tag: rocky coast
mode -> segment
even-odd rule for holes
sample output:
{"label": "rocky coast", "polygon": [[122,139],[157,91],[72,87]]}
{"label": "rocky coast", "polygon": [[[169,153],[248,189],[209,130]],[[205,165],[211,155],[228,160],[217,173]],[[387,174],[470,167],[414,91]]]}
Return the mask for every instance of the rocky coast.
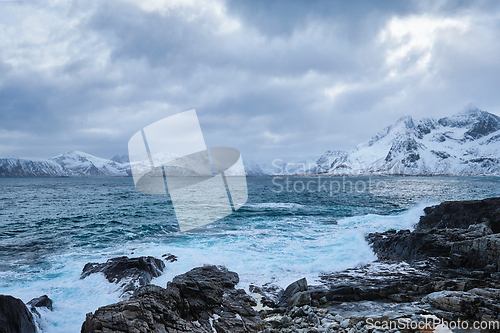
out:
{"label": "rocky coast", "polygon": [[[248,291],[238,288],[239,275],[219,266],[202,266],[177,276],[163,288],[149,283],[153,278],[161,275],[175,256],[167,253],[163,258],[144,257],[136,258],[119,257],[110,259],[105,263],[89,263],[83,269],[81,278],[85,279],[91,274],[102,273],[110,283],[116,283],[122,291],[122,301],[102,307],[87,315],[81,327],[81,333],[216,332],[312,332],[432,332],[437,323],[461,323],[460,328],[474,328],[474,323],[487,323],[481,332],[500,332],[500,198],[491,198],[486,200],[446,202],[427,208],[413,230],[390,230],[366,235],[366,239],[379,259],[368,265],[329,274],[327,266],[319,281],[311,286],[306,279],[296,281],[283,290],[276,285],[250,286]],[[53,307],[47,295],[33,300],[26,304],[12,296],[0,295],[0,333],[37,332],[38,306]]]}

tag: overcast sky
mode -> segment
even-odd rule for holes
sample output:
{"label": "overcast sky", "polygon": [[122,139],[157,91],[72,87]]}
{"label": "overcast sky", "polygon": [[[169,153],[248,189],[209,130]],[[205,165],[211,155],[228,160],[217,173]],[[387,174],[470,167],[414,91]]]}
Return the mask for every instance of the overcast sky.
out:
{"label": "overcast sky", "polygon": [[0,155],[46,158],[71,150],[78,150],[109,159],[117,153],[126,153],[128,139],[141,128],[165,117],[191,109],[197,110],[207,146],[230,146],[240,150],[244,158],[258,161],[323,154],[326,150],[349,150],[404,115],[439,118],[457,113],[470,103],[500,116],[500,1],[285,1],[271,0],[208,1],[194,0],[8,1],[0,0]]}

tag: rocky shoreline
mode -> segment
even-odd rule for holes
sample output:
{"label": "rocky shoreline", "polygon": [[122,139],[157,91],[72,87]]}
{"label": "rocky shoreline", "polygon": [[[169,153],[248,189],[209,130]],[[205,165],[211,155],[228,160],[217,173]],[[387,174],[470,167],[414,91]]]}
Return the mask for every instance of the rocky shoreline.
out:
{"label": "rocky shoreline", "polygon": [[[113,258],[102,264],[90,263],[83,268],[81,279],[96,273],[103,273],[109,282],[117,284],[122,291],[122,301],[102,307],[87,315],[81,329],[82,333],[213,332],[217,333],[234,332],[370,332],[432,332],[431,327],[439,321],[468,323],[481,322],[496,324],[481,332],[500,332],[500,197],[474,201],[447,202],[424,209],[425,214],[415,226],[414,230],[389,230],[385,232],[368,234],[366,239],[379,259],[371,264],[338,272],[322,274],[319,285],[309,285],[305,279],[298,280],[284,290],[274,285],[250,286],[250,294],[236,287],[239,281],[238,274],[217,266],[199,267],[177,276],[164,288],[149,284],[152,278],[160,276],[168,263],[177,259],[174,255],[167,254],[161,259],[151,257],[129,258],[125,257]],[[43,306],[52,309],[52,301],[45,295],[26,304],[10,296],[0,295],[0,333],[37,332],[36,323],[40,315],[35,308]]]}

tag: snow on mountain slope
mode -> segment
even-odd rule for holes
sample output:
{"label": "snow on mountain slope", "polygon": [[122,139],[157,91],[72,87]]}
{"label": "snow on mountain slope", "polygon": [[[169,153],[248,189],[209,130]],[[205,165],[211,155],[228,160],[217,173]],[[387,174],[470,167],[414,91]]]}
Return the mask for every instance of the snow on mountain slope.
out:
{"label": "snow on mountain slope", "polygon": [[262,176],[267,175],[257,163],[251,160],[247,161],[248,160],[243,160],[244,170],[245,168],[245,174],[248,176]]}
{"label": "snow on mountain slope", "polygon": [[382,131],[366,142],[360,144],[343,157],[331,162],[328,173],[333,175],[354,174],[393,174],[416,175],[500,175],[500,117],[477,109],[471,109],[449,117],[436,120],[427,118],[415,120],[411,117],[404,117]]}
{"label": "snow on mountain slope", "polygon": [[[211,175],[210,165],[208,155],[203,153],[192,154],[187,157],[185,157],[172,153],[164,152],[160,152],[151,156],[155,167],[159,167],[163,166],[163,171],[159,170],[162,174],[164,170],[165,176],[172,177],[204,176]],[[142,160],[132,160],[130,163],[130,167],[134,170],[134,174],[145,174],[151,170],[151,163],[149,158]]]}
{"label": "snow on mountain slope", "polygon": [[310,156],[302,160],[296,161],[285,161],[281,159],[276,159],[272,161],[271,165],[266,164],[262,164],[261,169],[265,175],[296,175],[313,174],[317,173],[318,167],[318,160],[321,156]]}
{"label": "snow on mountain slope", "polygon": [[[475,108],[471,108],[455,115],[437,120],[428,118],[414,119],[408,116],[400,118],[397,122],[381,131],[369,140],[360,144],[350,151],[328,151],[321,156],[312,156],[297,162],[275,159],[270,165],[264,164],[260,166],[256,162],[244,160],[244,167],[247,175],[314,175],[318,174],[341,175],[500,175],[500,117]],[[116,155],[110,160],[99,158],[82,152],[72,151],[47,160],[32,160],[9,157],[0,159],[0,177],[39,177],[62,176],[131,176],[131,166],[136,170],[147,172],[152,168],[149,160],[128,162],[128,155]],[[160,153],[152,156],[154,165],[165,164],[164,169],[167,175],[176,176],[197,176],[206,174],[207,156],[200,154],[188,159],[164,153]]]}
{"label": "snow on mountain slope", "polygon": [[317,174],[325,173],[329,172],[330,169],[335,166],[340,167],[347,157],[348,153],[344,151],[337,150],[335,151],[328,151],[320,157],[317,161],[317,165],[318,167],[316,171]]}
{"label": "snow on mountain slope", "polygon": [[10,157],[4,158],[0,158],[0,177],[59,177],[92,176],[126,176],[130,174],[130,170],[128,164],[122,164],[109,160],[96,157],[82,152],[72,151],[47,160],[32,160]]}
{"label": "snow on mountain slope", "polygon": [[112,161],[122,164],[129,163],[129,155],[127,154],[123,154],[121,155],[117,154],[111,158],[111,162]]}
{"label": "snow on mountain slope", "polygon": [[52,161],[42,160],[30,160],[12,157],[5,158],[0,158],[0,177],[46,177],[61,176],[65,174],[63,168],[58,164]]}
{"label": "snow on mountain slope", "polygon": [[122,164],[105,159],[96,157],[79,151],[72,151],[57,156],[50,159],[61,166],[68,176],[126,176],[128,175],[127,171],[128,167]]}

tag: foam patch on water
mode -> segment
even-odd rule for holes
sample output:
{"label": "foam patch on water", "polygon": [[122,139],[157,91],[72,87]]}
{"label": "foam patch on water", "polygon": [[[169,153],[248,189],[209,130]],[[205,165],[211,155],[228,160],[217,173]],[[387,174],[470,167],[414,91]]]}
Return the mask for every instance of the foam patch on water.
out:
{"label": "foam patch on water", "polygon": [[117,302],[119,294],[114,284],[110,284],[105,278],[103,274],[94,274],[83,280],[78,279],[84,263],[75,256],[66,256],[67,261],[62,261],[59,265],[35,278],[28,281],[19,280],[18,284],[3,288],[0,293],[9,294],[21,299],[26,303],[33,298],[46,294],[53,300],[53,312],[43,308],[38,310],[41,314],[40,324],[43,332],[56,333],[79,332],[86,314],[94,311],[101,306]]}
{"label": "foam patch on water", "polygon": [[243,207],[246,209],[252,210],[273,209],[288,209],[292,210],[295,209],[299,209],[307,207],[303,205],[295,203],[257,203],[255,204],[247,204]]}
{"label": "foam patch on water", "polygon": [[420,217],[424,215],[423,208],[437,204],[437,202],[425,201],[418,204],[401,214],[395,215],[378,215],[370,214],[362,216],[357,216],[345,218],[338,221],[338,226],[342,228],[351,229],[358,229],[365,233],[376,232],[382,232],[392,228],[397,230],[406,229],[413,230],[415,225],[419,222]]}
{"label": "foam patch on water", "polygon": [[[163,287],[176,276],[196,267],[208,264],[223,265],[240,275],[239,287],[247,290],[250,284],[260,285],[271,282],[284,288],[293,281],[306,277],[311,285],[317,282],[320,274],[344,269],[373,262],[376,258],[364,237],[367,232],[382,231],[392,228],[410,228],[418,219],[427,203],[423,203],[399,215],[392,216],[368,215],[339,219],[337,225],[323,223],[324,217],[295,216],[267,219],[260,217],[251,218],[226,228],[210,226],[200,232],[172,233],[153,243],[146,243],[133,241],[97,252],[81,249],[75,252],[52,256],[50,269],[19,272],[19,276],[9,276],[8,282],[0,287],[0,293],[13,295],[26,302],[33,298],[46,294],[54,301],[54,312],[43,311],[42,325],[45,331],[51,333],[79,332],[86,313],[95,311],[98,307],[119,301],[119,292],[116,285],[109,283],[102,274],[94,274],[81,281],[79,277],[86,262],[104,262],[110,258],[123,255],[131,257],[152,255],[160,259],[163,254],[170,253],[178,256],[178,261],[166,264],[166,271],[161,277],[154,279],[153,283]],[[292,206],[274,206],[278,209],[296,207]]]}

